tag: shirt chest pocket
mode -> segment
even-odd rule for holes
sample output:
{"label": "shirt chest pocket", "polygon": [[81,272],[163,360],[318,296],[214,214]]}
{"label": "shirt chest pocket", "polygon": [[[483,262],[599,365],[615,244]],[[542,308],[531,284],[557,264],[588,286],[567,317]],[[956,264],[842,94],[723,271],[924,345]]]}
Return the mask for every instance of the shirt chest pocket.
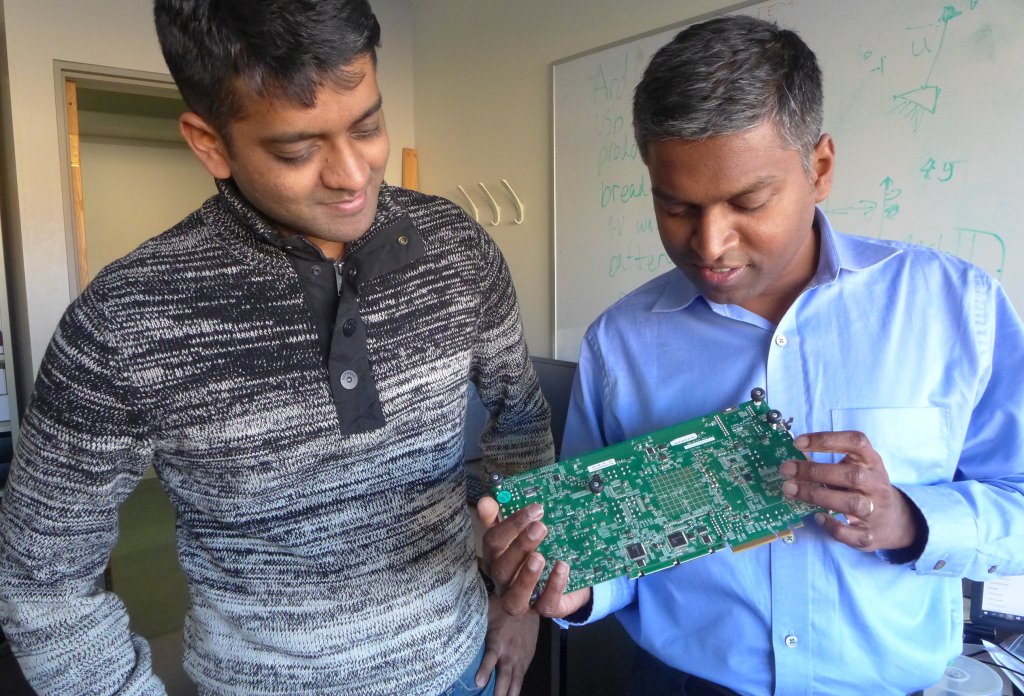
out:
{"label": "shirt chest pocket", "polygon": [[882,407],[866,408],[832,409],[833,431],[855,430],[864,433],[881,457],[892,484],[927,484],[951,480],[956,465],[951,455],[950,436],[950,411],[943,407]]}

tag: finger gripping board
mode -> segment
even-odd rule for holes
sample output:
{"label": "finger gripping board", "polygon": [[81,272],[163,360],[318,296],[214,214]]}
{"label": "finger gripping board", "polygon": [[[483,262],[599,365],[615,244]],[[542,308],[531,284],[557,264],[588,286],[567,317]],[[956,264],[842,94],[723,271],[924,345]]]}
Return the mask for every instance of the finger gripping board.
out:
{"label": "finger gripping board", "polygon": [[492,489],[504,518],[531,503],[542,503],[548,534],[538,549],[547,561],[538,590],[542,588],[555,560],[563,560],[571,566],[567,592],[625,575],[636,578],[728,548],[738,552],[789,535],[802,524],[800,519],[821,509],[783,497],[778,466],[785,459],[806,459],[795,447],[789,431],[763,399],[754,400],[574,458],[509,477],[492,476]]}

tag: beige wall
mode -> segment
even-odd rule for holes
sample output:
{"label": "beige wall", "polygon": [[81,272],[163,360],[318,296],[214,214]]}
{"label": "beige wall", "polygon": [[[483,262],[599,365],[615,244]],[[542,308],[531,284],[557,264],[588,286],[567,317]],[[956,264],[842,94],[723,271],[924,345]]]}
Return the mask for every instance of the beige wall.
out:
{"label": "beige wall", "polygon": [[391,155],[385,174],[386,181],[397,186],[402,182],[402,147],[417,148],[414,124],[414,72],[413,31],[410,6],[413,0],[369,0],[381,26],[381,46],[378,52],[378,77],[383,100],[386,124],[391,143]]}
{"label": "beige wall", "polygon": [[[137,247],[140,243],[175,224],[216,191],[214,182],[184,142],[178,144],[154,141],[82,136],[81,155],[87,239],[87,260],[90,277],[94,277],[103,267]],[[152,188],[154,180],[163,183],[157,192]]]}
{"label": "beige wall", "polygon": [[[491,214],[476,183],[483,180],[503,208],[503,221],[498,227],[488,227],[508,258],[521,300],[528,339],[534,354],[551,355],[552,271],[551,63],[565,57],[735,5],[725,0],[646,0],[636,3],[588,0],[371,0],[383,28],[380,77],[393,153],[386,177],[400,183],[401,147],[416,146],[419,152],[421,189],[462,201],[456,186],[461,183],[474,197],[485,223]],[[7,52],[0,97],[4,106],[4,246],[14,319],[14,350],[22,402],[57,321],[74,294],[66,267],[69,257],[57,115],[63,107],[54,90],[54,60],[160,73],[166,72],[153,32],[149,0],[92,0],[76,3],[59,0],[1,0]],[[512,201],[499,182],[508,179],[526,205],[526,223],[511,223]]]}
{"label": "beige wall", "polygon": [[[12,332],[20,399],[23,405],[41,358],[59,318],[74,295],[67,264],[72,257],[68,243],[60,152],[59,112],[64,106],[55,89],[54,60],[165,74],[166,70],[152,27],[152,3],[148,0],[89,0],[81,3],[64,0],[1,0],[6,48],[1,73],[4,138],[3,232],[7,274],[14,325]],[[387,174],[389,180],[400,182],[400,147],[413,146],[412,49],[409,0],[372,0],[386,36],[380,55],[381,85],[387,100],[387,117],[395,154]]]}
{"label": "beige wall", "polygon": [[73,3],[56,0],[3,0],[10,109],[3,127],[10,130],[11,146],[5,153],[5,174],[16,177],[17,190],[5,189],[5,227],[6,269],[12,296],[13,340],[19,391],[24,403],[32,376],[60,316],[72,296],[69,273],[65,270],[69,256],[64,215],[57,111],[65,108],[55,93],[54,59],[154,72],[165,71],[152,28],[151,3],[107,0]]}
{"label": "beige wall", "polygon": [[[477,182],[482,180],[503,208],[503,221],[498,227],[485,226],[497,241],[509,263],[518,292],[531,351],[540,356],[552,355],[552,133],[551,64],[563,58],[736,5],[724,0],[646,0],[635,2],[606,0],[419,0],[412,4],[414,35],[416,124],[422,189],[464,203],[456,185],[463,185],[481,209],[481,219],[491,220]],[[512,201],[499,182],[506,177],[526,206],[526,222],[520,226],[510,223]]]}

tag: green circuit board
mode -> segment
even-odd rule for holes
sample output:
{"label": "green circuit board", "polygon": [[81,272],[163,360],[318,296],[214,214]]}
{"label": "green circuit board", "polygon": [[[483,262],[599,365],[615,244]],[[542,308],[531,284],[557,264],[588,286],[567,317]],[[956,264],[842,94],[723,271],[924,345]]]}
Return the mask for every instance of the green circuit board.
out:
{"label": "green circuit board", "polygon": [[804,517],[821,509],[783,497],[778,464],[787,459],[803,459],[778,411],[769,408],[762,389],[754,389],[751,401],[578,457],[508,477],[491,475],[492,490],[504,518],[533,502],[542,503],[548,534],[538,549],[548,562],[537,590],[541,590],[555,560],[563,560],[571,566],[567,592],[626,575],[633,579],[730,547],[735,553],[792,534]]}

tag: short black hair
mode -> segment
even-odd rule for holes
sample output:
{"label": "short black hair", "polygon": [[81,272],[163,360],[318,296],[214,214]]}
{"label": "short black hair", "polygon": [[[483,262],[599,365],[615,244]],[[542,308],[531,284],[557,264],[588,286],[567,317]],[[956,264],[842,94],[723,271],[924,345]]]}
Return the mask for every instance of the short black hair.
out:
{"label": "short black hair", "polygon": [[156,30],[165,61],[188,107],[222,131],[242,114],[238,86],[245,86],[257,95],[281,98],[306,107],[314,106],[317,90],[328,83],[344,89],[353,88],[361,77],[346,70],[346,66],[368,54],[376,65],[376,49],[380,41],[380,25],[366,0],[154,0],[154,15]]}
{"label": "short black hair", "polygon": [[795,32],[779,28],[776,24],[750,16],[732,15],[714,19],[686,28],[655,53],[635,91],[633,109],[634,132],[641,156],[646,159],[650,141],[673,139],[698,140],[748,131],[766,122],[774,123],[784,143],[802,154],[806,165],[821,135],[823,107],[822,76],[814,53]]}

